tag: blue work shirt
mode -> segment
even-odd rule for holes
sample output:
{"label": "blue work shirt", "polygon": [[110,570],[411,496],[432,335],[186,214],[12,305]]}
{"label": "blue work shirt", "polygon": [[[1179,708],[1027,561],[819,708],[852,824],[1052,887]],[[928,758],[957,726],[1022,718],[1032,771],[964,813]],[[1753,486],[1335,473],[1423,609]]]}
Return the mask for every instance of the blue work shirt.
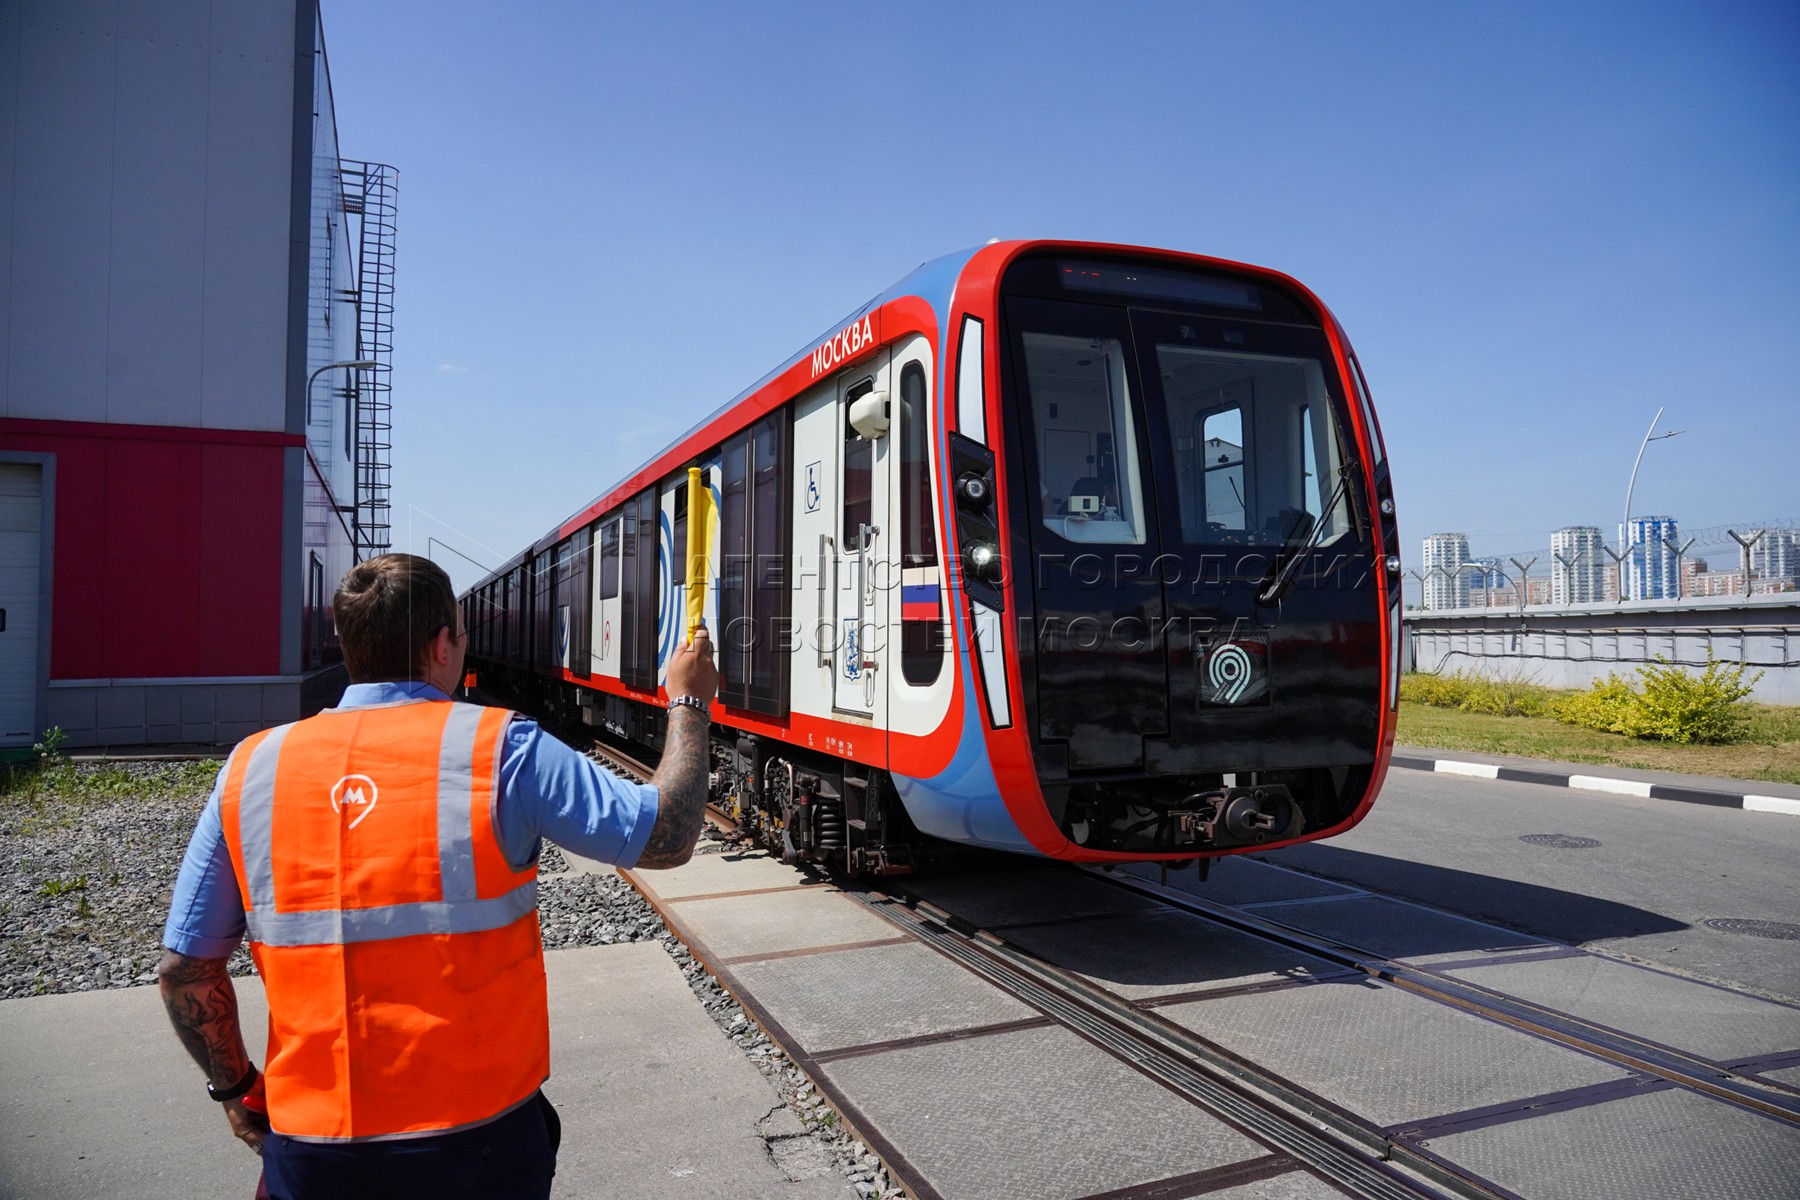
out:
{"label": "blue work shirt", "polygon": [[[626,867],[636,864],[654,826],[658,804],[656,788],[629,782],[611,774],[541,730],[536,722],[516,716],[507,729],[501,758],[497,821],[501,844],[513,868],[522,869],[536,859],[545,838],[585,857]],[[192,958],[226,957],[240,944],[246,929],[244,907],[222,829],[220,806],[225,772],[222,768],[183,858],[162,940],[167,948]],[[350,684],[339,703],[341,708],[389,704],[409,698],[442,701],[450,698],[431,685],[417,682]]]}

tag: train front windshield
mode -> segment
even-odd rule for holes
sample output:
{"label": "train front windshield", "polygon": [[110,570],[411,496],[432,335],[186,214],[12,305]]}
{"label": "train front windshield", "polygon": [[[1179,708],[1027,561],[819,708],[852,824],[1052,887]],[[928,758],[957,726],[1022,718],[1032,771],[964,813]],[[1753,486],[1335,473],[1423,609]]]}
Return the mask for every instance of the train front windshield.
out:
{"label": "train front windshield", "polygon": [[[1318,316],[1276,287],[1174,269],[1040,259],[1017,263],[1003,283],[1009,403],[1014,545],[1030,547],[1031,567],[1011,572],[1028,616],[1028,704],[1046,796],[1074,839],[1098,848],[1137,849],[1169,835],[1155,815],[1231,776],[1278,782],[1293,793],[1310,829],[1336,823],[1375,760],[1380,700],[1380,605],[1370,572],[1372,544],[1356,516],[1366,502],[1353,459],[1346,394]],[[1286,564],[1297,555],[1305,561],[1279,586]]]}
{"label": "train front windshield", "polygon": [[1039,523],[1071,544],[1143,545],[1148,540],[1146,502],[1153,471],[1147,469],[1136,430],[1148,423],[1169,451],[1180,537],[1186,545],[1284,544],[1324,520],[1321,538],[1329,541],[1349,530],[1349,518],[1341,503],[1326,511],[1342,461],[1337,428],[1320,361],[1214,350],[1177,342],[1156,342],[1152,348],[1160,395],[1154,412],[1130,385],[1124,346],[1117,340],[1026,331],[1021,339],[1036,438]]}

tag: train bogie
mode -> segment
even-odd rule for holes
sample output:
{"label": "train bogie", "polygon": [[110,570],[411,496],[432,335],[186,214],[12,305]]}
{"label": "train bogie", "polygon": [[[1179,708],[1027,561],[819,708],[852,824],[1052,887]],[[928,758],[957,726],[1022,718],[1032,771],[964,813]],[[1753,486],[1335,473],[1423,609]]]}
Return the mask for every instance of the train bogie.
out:
{"label": "train bogie", "polygon": [[[1391,748],[1398,634],[1397,540],[1386,461],[1361,373],[1334,318],[1297,283],[1266,271],[1166,252],[1074,244],[1000,243],[928,264],[835,328],[468,594],[473,657],[572,717],[637,745],[659,745],[664,665],[686,632],[689,595],[698,592],[720,655],[722,686],[714,714],[714,782],[745,830],[788,856],[896,872],[951,844],[1089,861],[1182,860],[1331,834],[1356,822],[1375,798]],[[688,563],[689,530],[705,553]]]}

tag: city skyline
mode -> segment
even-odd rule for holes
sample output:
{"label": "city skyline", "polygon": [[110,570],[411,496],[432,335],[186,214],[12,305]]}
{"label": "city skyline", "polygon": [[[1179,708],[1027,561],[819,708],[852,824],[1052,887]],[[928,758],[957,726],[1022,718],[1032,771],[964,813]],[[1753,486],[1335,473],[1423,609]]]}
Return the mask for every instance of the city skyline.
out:
{"label": "city skyline", "polygon": [[1724,545],[1717,540],[1704,547],[1682,534],[1676,517],[1647,514],[1617,528],[1618,542],[1609,544],[1599,526],[1572,525],[1553,530],[1549,552],[1504,556],[1472,556],[1468,534],[1452,531],[1428,535],[1420,541],[1419,566],[1407,569],[1404,582],[1410,606],[1432,611],[1517,603],[1516,580],[1524,566],[1529,604],[1573,605],[1620,602],[1621,565],[1625,565],[1626,600],[1672,600],[1744,593],[1746,560],[1754,593],[1800,590],[1800,519],[1781,525],[1746,526],[1733,541],[1729,565],[1715,566],[1718,560],[1694,552]]}

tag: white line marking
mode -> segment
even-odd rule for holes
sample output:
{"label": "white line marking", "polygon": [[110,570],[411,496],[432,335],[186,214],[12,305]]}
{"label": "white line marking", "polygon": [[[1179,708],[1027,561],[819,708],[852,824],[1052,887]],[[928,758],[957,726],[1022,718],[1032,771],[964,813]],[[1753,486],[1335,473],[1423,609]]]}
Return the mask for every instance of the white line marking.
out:
{"label": "white line marking", "polygon": [[1440,773],[1446,773],[1492,779],[1497,779],[1499,766],[1491,764],[1445,760],[1436,760],[1435,770]]}
{"label": "white line marking", "polygon": [[1800,815],[1800,801],[1792,798],[1753,795],[1746,795],[1743,799],[1743,808],[1747,811],[1771,812]]}
{"label": "white line marking", "polygon": [[1651,783],[1641,781],[1581,775],[1571,775],[1568,780],[1568,787],[1647,798],[1651,796]]}

